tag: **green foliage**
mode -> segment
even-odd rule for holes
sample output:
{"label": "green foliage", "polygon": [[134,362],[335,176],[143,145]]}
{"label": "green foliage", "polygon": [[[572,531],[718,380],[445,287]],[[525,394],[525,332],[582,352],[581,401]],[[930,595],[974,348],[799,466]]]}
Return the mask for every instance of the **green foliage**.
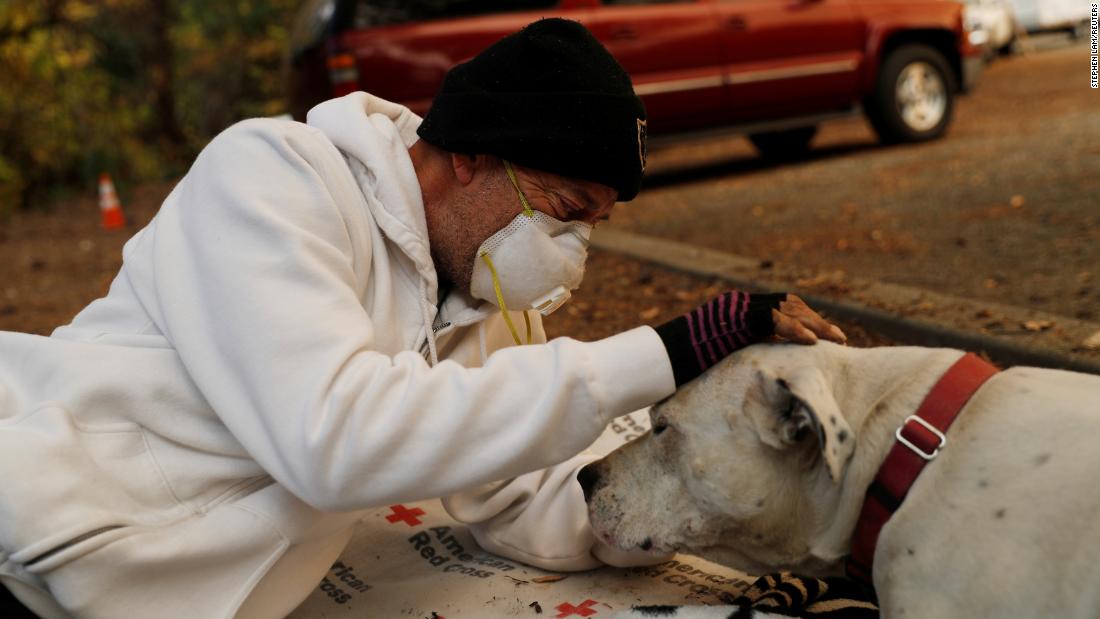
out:
{"label": "green foliage", "polygon": [[0,212],[42,204],[65,187],[93,192],[98,173],[108,171],[120,179],[138,182],[175,176],[213,135],[241,118],[279,114],[284,108],[280,70],[295,0],[233,0],[222,2],[195,0],[3,0],[0,4]]}

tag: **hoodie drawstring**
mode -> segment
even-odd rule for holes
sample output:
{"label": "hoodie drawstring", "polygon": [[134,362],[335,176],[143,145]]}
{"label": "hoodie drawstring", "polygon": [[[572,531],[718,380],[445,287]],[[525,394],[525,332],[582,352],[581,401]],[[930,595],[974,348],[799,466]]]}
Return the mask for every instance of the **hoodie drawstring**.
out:
{"label": "hoodie drawstring", "polygon": [[425,328],[425,333],[429,350],[430,362],[432,366],[438,365],[438,354],[435,340],[431,314],[427,300],[427,291],[424,278],[420,278],[420,302]]}
{"label": "hoodie drawstring", "polygon": [[479,347],[480,345],[481,365],[483,366],[486,364],[488,356],[485,329],[485,321],[483,320],[478,323]]}

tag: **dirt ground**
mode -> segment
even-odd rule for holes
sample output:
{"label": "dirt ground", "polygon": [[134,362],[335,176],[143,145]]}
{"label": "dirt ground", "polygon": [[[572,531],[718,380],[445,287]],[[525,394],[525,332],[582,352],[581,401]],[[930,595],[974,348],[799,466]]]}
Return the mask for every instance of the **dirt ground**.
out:
{"label": "dirt ground", "polygon": [[0,222],[0,329],[42,334],[49,334],[56,326],[67,324],[83,306],[106,293],[122,262],[122,244],[151,218],[171,185],[152,185],[124,192],[124,209],[129,221],[126,229],[108,231],[100,228],[100,218],[94,188],[90,188],[88,197],[54,205],[49,211],[18,214]]}

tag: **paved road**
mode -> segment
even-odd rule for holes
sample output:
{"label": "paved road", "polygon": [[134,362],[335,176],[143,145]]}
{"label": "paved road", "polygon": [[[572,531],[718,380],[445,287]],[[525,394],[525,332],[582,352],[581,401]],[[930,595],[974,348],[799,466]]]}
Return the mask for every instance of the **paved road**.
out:
{"label": "paved road", "polygon": [[847,275],[924,288],[956,296],[1030,307],[1081,320],[1100,321],[1100,92],[1088,88],[1088,48],[1083,45],[1044,45],[1042,51],[997,61],[988,68],[976,91],[958,102],[954,124],[946,138],[928,144],[880,147],[866,124],[858,118],[826,124],[816,138],[814,155],[805,162],[772,167],[760,161],[743,138],[714,139],[652,151],[650,182],[636,201],[618,210],[609,227],[686,242],[778,264],[797,264],[841,278]]}

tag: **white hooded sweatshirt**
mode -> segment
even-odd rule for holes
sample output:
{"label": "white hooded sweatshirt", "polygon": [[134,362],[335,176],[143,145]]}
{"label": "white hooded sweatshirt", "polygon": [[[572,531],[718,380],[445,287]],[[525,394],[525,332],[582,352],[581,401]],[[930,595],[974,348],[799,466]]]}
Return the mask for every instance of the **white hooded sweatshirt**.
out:
{"label": "white hooded sweatshirt", "polygon": [[439,307],[419,186],[408,152],[420,120],[405,108],[359,92],[315,107],[306,124],[267,119],[245,121],[226,130],[208,145],[150,223],[125,244],[123,266],[107,294],[47,338],[0,331],[0,581],[42,617],[175,618],[283,617],[307,596],[342,550],[362,509],[465,492],[444,502],[454,517],[469,522],[487,550],[550,569],[586,569],[608,556],[589,531],[575,471],[593,456],[577,456],[614,417],[650,404],[675,390],[671,367],[657,333],[647,326],[590,344],[563,338],[541,345],[514,347],[496,309],[453,290]]}

